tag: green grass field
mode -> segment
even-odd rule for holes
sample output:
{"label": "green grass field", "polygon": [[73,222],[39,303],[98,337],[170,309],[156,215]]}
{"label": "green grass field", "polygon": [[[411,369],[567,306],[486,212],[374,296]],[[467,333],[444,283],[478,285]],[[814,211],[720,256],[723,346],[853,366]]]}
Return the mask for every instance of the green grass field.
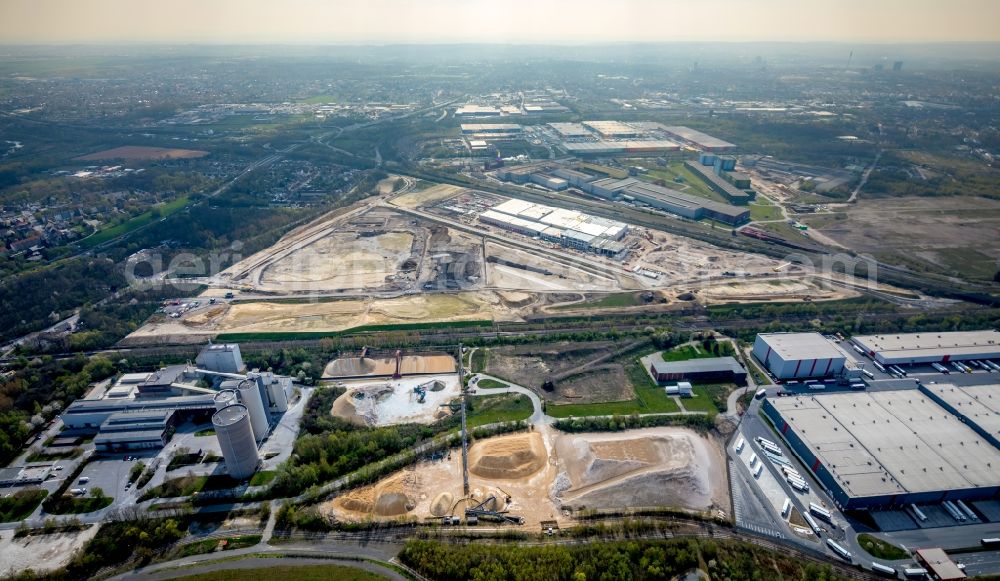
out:
{"label": "green grass field", "polygon": [[[338,565],[309,565],[295,566],[283,565],[281,566],[269,566],[266,570],[266,576],[279,578],[283,581],[326,581],[330,580],[345,581],[385,581],[386,577],[360,569]],[[228,569],[207,573],[179,577],[175,578],[184,581],[258,581],[263,573],[260,569],[249,568],[245,569]]]}
{"label": "green grass field", "polygon": [[669,413],[679,412],[680,408],[673,397],[667,395],[663,388],[655,384],[636,359],[625,365],[626,374],[633,386],[636,395],[634,399],[625,401],[584,404],[564,404],[560,405],[550,404],[546,406],[546,414],[557,418],[614,415]]}
{"label": "green grass field", "polygon": [[102,229],[92,235],[81,240],[80,245],[85,248],[91,248],[120,236],[177,212],[186,206],[189,200],[188,196],[183,196],[173,201],[155,206],[160,214],[155,216],[152,209],[136,216],[125,222],[112,227]]}
{"label": "green grass field", "polygon": [[906,550],[871,535],[862,533],[858,535],[857,539],[858,543],[867,553],[876,558],[888,560],[897,560],[909,558],[909,554]]}
{"label": "green grass field", "polygon": [[[634,399],[625,401],[583,404],[548,404],[545,411],[548,415],[559,418],[590,416],[672,413],[681,411],[674,397],[667,395],[665,389],[654,382],[636,357],[625,364],[626,374],[636,394]],[[718,386],[714,385],[696,386],[695,391],[699,396],[682,400],[687,411],[698,411],[713,415],[718,411],[720,398],[724,409],[726,396],[732,386],[723,384]],[[682,361],[691,359],[715,357],[719,356],[700,347],[686,345],[661,353],[664,361]],[[720,346],[729,344],[720,342]]]}
{"label": "green grass field", "polygon": [[111,505],[115,498],[106,496],[101,498],[93,497],[61,499],[56,505],[48,508],[47,512],[54,514],[80,514],[93,512],[104,508]]}
{"label": "green grass field", "polygon": [[477,387],[487,389],[498,389],[510,387],[507,383],[487,378],[483,378],[477,383]]}
{"label": "green grass field", "polygon": [[[698,411],[711,414],[721,411],[717,405],[713,400],[713,395],[716,390],[710,389],[716,386],[707,386],[695,385],[692,390],[695,397],[687,398],[682,398],[681,402],[685,409],[689,411]],[[725,404],[725,398],[728,394],[729,389],[723,389],[723,408]]]}
{"label": "green grass field", "polygon": [[498,422],[506,422],[526,420],[532,415],[533,409],[530,399],[526,396],[518,394],[503,394],[499,395],[471,396],[469,401],[472,407],[471,411],[467,410],[467,424],[470,428]]}
{"label": "green grass field", "polygon": [[14,493],[6,497],[0,498],[0,522],[10,522],[23,520],[29,516],[47,495],[47,491],[39,489],[25,489]]}
{"label": "green grass field", "polygon": [[752,221],[760,221],[779,220],[783,218],[780,207],[764,202],[762,198],[758,198],[758,202],[754,202],[749,205],[750,211],[750,217]]}
{"label": "green grass field", "polygon": [[[666,183],[666,187],[680,191],[684,193],[723,203],[729,203],[726,199],[713,190],[699,177],[686,168],[682,162],[674,162],[663,168],[650,169],[645,175],[648,181],[661,180]],[[681,182],[674,181],[679,177]]]}
{"label": "green grass field", "polygon": [[612,294],[589,301],[572,304],[562,305],[554,307],[554,310],[574,310],[584,308],[590,309],[599,308],[612,308],[629,307],[644,304],[637,292],[624,292]]}
{"label": "green grass field", "polygon": [[278,472],[271,470],[255,473],[250,480],[250,486],[263,486],[269,484],[274,479]]}

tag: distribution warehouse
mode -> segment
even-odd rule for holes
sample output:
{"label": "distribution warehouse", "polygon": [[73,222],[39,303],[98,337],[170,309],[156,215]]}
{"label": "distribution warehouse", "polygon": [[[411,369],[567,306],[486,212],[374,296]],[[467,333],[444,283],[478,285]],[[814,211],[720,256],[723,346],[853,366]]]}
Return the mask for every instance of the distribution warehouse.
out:
{"label": "distribution warehouse", "polygon": [[962,420],[945,409],[924,393],[914,390],[854,392],[766,399],[761,408],[796,454],[830,493],[835,502],[844,510],[896,506],[912,503],[932,503],[948,500],[987,500],[1000,496],[1000,451]]}
{"label": "distribution warehouse", "polygon": [[833,343],[818,333],[763,333],[757,335],[753,349],[754,356],[778,379],[789,379],[838,376],[844,369],[846,358],[845,354]]}
{"label": "distribution warehouse", "polygon": [[949,332],[931,332],[904,334],[893,334],[858,336],[851,338],[854,343],[875,360],[883,364],[902,364],[937,363],[958,360],[989,359],[1000,358],[1000,332],[993,330],[983,331]]}

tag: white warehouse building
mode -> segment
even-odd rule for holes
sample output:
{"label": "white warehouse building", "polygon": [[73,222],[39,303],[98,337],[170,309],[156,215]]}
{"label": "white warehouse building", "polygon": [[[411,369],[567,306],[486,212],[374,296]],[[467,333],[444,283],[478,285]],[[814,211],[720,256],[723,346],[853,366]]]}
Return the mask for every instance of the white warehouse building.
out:
{"label": "white warehouse building", "polygon": [[778,379],[791,379],[829,377],[841,374],[845,366],[846,356],[836,345],[818,333],[763,333],[757,335],[753,349],[754,356]]}
{"label": "white warehouse building", "polygon": [[957,360],[992,359],[1000,359],[1000,332],[992,330],[949,332],[931,332],[858,336],[852,337],[852,342],[868,355],[880,363],[893,365],[927,363],[944,363]]}

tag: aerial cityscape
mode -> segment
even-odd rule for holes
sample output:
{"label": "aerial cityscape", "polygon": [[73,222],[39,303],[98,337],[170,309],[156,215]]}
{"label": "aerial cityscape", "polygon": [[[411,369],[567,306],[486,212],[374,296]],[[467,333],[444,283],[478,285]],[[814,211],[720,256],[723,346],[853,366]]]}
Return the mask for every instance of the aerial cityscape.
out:
{"label": "aerial cityscape", "polygon": [[0,579],[377,580],[695,580],[1000,579],[1000,168],[1000,6],[978,0],[861,3],[763,0],[752,10],[730,0],[700,8],[672,3],[517,1],[504,9],[479,1],[429,0],[422,10],[400,0],[320,4],[291,0],[280,17],[258,0],[231,14],[216,0],[155,8],[111,1],[11,0],[0,13]]}

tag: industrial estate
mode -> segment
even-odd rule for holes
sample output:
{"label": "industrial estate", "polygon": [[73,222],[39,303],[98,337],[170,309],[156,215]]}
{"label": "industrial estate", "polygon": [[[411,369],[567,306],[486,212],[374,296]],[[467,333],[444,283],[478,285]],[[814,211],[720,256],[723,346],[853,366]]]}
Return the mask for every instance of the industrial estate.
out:
{"label": "industrial estate", "polygon": [[[440,54],[414,65],[389,48],[281,59],[246,57],[248,72],[226,73],[207,55],[187,64],[142,59],[128,111],[78,119],[74,85],[53,72],[0,68],[0,126],[12,133],[0,165],[4,236],[0,365],[0,575],[6,578],[224,578],[238,570],[319,568],[315,577],[373,579],[960,579],[1000,574],[1000,312],[993,157],[997,125],[980,100],[942,106],[952,71],[804,69],[793,59],[717,71],[713,59],[661,66],[572,55],[548,81],[525,79],[521,61]],[[76,63],[107,99],[118,93],[116,68]],[[57,128],[83,144],[58,146],[58,134],[35,142],[38,127]],[[996,77],[979,70],[976,90],[988,94]],[[601,575],[620,560],[618,576]]]}

